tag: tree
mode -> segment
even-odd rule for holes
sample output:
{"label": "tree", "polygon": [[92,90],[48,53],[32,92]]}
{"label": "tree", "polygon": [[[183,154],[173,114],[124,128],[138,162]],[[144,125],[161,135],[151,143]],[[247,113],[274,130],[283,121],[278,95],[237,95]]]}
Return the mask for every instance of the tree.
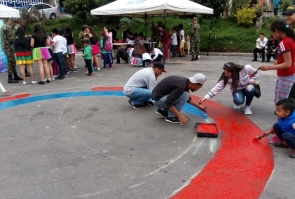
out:
{"label": "tree", "polygon": [[232,4],[231,13],[232,16],[236,15],[238,10],[249,7],[249,5],[251,1],[252,0],[232,0]]}
{"label": "tree", "polygon": [[229,3],[229,0],[216,0],[212,1],[204,0],[192,0],[195,2],[208,7],[212,8],[214,11],[214,17],[216,18],[220,18],[221,14],[222,13],[223,13],[225,6],[226,8],[227,3]]}

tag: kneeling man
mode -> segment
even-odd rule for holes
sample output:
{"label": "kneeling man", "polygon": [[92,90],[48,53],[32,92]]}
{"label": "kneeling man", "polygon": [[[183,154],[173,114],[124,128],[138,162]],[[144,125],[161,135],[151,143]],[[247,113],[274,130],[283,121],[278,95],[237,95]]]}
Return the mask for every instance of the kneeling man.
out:
{"label": "kneeling man", "polygon": [[158,107],[157,113],[165,117],[165,121],[173,123],[177,123],[186,124],[188,121],[181,112],[183,105],[187,102],[203,111],[205,111],[206,108],[198,104],[198,102],[194,101],[190,96],[189,90],[192,92],[199,90],[202,86],[206,80],[206,78],[202,73],[198,73],[192,77],[188,78],[180,76],[169,76],[160,81],[153,90],[152,95],[154,105]]}
{"label": "kneeling man", "polygon": [[166,71],[163,64],[159,62],[155,62],[154,64],[153,62],[153,67],[147,68],[142,69],[133,74],[124,87],[123,91],[125,95],[129,98],[130,98],[129,102],[131,106],[135,109],[139,109],[143,106],[151,106],[154,104],[149,100],[151,99],[152,91],[154,88],[156,84],[157,77],[163,73],[161,72],[166,72]]}

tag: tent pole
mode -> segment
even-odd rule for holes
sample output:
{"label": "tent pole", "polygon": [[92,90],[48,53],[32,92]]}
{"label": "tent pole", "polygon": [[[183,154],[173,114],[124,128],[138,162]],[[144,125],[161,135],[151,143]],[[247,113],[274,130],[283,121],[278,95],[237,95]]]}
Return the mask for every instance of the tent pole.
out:
{"label": "tent pole", "polygon": [[146,31],[146,35],[145,33],[146,39],[148,37],[147,34],[147,25],[148,27],[147,18],[147,13],[145,13],[145,24],[146,28],[145,26]]}
{"label": "tent pole", "polygon": [[[166,49],[166,38],[164,34],[164,45],[163,43],[164,49],[164,54],[163,52],[164,55],[163,60],[163,64],[165,64],[166,54],[165,47]],[[166,30],[166,9],[164,9],[164,24]]]}
{"label": "tent pole", "polygon": [[210,44],[211,40],[210,42],[212,29],[213,17],[213,13],[211,17],[211,22],[210,27],[209,36],[207,50],[207,56],[209,56],[209,48]]}

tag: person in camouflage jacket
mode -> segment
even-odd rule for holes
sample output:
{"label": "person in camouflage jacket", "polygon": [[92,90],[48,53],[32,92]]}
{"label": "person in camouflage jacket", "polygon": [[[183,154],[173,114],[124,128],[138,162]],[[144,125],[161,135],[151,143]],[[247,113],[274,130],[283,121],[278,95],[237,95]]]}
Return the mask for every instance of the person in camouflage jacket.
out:
{"label": "person in camouflage jacket", "polygon": [[189,34],[190,36],[190,42],[192,57],[191,61],[198,60],[198,56],[200,51],[200,36],[199,32],[200,30],[200,26],[197,22],[197,17],[194,17],[191,24],[191,30]]}
{"label": "person in camouflage jacket", "polygon": [[[16,67],[16,63],[14,53],[14,47],[13,43],[15,36],[13,26],[14,28],[14,19],[10,18],[12,19],[7,20],[9,21],[1,27],[1,31],[2,47],[4,53],[6,54],[8,62],[8,83],[18,83],[18,80],[24,80],[17,75]],[[14,79],[12,78],[12,74],[14,75]]]}

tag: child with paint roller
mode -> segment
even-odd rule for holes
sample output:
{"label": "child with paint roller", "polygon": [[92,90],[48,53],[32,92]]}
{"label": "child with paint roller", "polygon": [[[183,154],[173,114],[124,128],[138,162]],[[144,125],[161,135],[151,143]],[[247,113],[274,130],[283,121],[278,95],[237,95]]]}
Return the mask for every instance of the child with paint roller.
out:
{"label": "child with paint roller", "polygon": [[10,91],[5,89],[1,83],[0,81],[0,88],[1,92],[6,93],[6,94],[10,93]]}
{"label": "child with paint roller", "polygon": [[277,137],[281,140],[279,141],[281,142],[273,143],[273,146],[278,147],[284,147],[288,148],[289,147],[292,149],[289,154],[290,159],[291,158],[295,158],[295,113],[294,108],[295,108],[291,100],[289,99],[281,99],[283,100],[279,100],[276,104],[276,114],[278,118],[278,123],[275,123],[272,130],[265,133],[263,136],[267,136],[271,134],[271,133],[275,133]]}
{"label": "child with paint roller", "polygon": [[234,105],[234,109],[240,109],[240,105],[244,104],[245,99],[246,97],[246,102],[244,110],[246,115],[252,114],[250,106],[254,96],[255,92],[255,88],[252,84],[256,84],[259,76],[258,70],[254,69],[251,65],[239,65],[233,62],[229,62],[224,64],[223,68],[223,72],[218,82],[208,93],[204,98],[200,99],[199,104],[202,104],[203,102],[212,98],[224,89],[227,84],[229,85],[232,92],[233,99]]}

